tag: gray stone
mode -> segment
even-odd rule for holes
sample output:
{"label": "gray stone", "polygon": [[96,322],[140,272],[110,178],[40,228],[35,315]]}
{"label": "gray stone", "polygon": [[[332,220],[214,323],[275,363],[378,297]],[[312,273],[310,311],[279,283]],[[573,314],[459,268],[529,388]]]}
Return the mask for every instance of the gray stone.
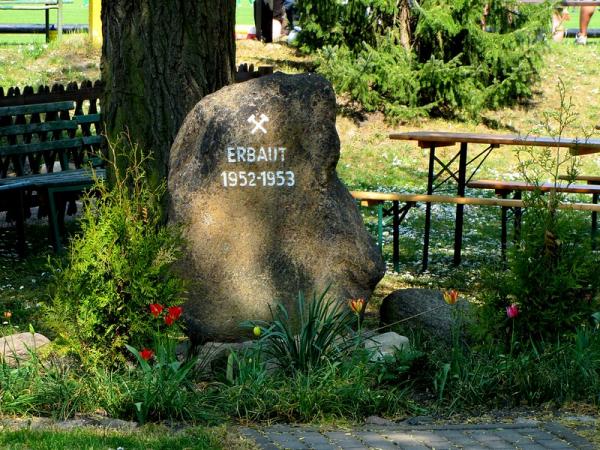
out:
{"label": "gray stone", "polygon": [[464,299],[459,298],[456,304],[450,306],[445,302],[441,291],[426,289],[410,288],[395,291],[387,296],[382,302],[380,309],[380,318],[382,325],[388,325],[403,320],[402,325],[411,328],[418,328],[451,343],[451,333],[453,321],[452,308],[458,308],[465,323],[472,320],[472,306]]}
{"label": "gray stone", "polygon": [[42,347],[50,343],[50,339],[39,333],[19,333],[0,338],[0,360],[4,361],[8,364],[12,366],[17,364],[21,361],[30,359],[32,353],[37,351]]}
{"label": "gray stone", "polygon": [[368,416],[365,420],[365,424],[370,425],[389,426],[396,425],[396,423],[390,420],[383,418],[379,416],[371,415],[373,416]]}
{"label": "gray stone", "polygon": [[393,356],[397,350],[407,350],[409,347],[409,339],[394,332],[388,332],[380,334],[371,337],[365,341],[364,345],[366,349],[372,352],[371,360],[381,360],[388,356]]}
{"label": "gray stone", "polygon": [[192,282],[184,312],[190,334],[194,341],[238,341],[250,336],[250,331],[240,329],[239,324],[245,320],[270,320],[270,308],[281,301],[293,315],[298,293],[303,292],[308,300],[330,286],[329,296],[344,303],[351,298],[368,298],[386,270],[381,256],[365,227],[355,202],[336,174],[340,146],[335,124],[336,100],[331,84],[316,74],[287,75],[277,74],[226,87],[202,99],[189,114],[180,130],[171,150],[168,184],[171,199],[169,216],[172,223],[183,224],[188,245],[179,271]]}

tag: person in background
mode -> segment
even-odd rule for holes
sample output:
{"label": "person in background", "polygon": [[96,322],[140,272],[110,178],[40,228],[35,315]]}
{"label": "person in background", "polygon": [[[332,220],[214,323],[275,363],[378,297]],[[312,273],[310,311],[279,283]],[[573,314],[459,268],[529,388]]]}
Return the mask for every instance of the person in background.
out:
{"label": "person in background", "polygon": [[255,17],[256,35],[258,37],[266,42],[272,42],[278,40],[281,36],[283,22],[286,14],[283,5],[283,0],[255,0],[255,10],[254,8]]}
{"label": "person in background", "polygon": [[596,6],[582,6],[580,12],[580,21],[579,32],[576,37],[575,44],[586,45],[587,43],[587,34],[588,26],[590,22],[591,18],[594,13]]}

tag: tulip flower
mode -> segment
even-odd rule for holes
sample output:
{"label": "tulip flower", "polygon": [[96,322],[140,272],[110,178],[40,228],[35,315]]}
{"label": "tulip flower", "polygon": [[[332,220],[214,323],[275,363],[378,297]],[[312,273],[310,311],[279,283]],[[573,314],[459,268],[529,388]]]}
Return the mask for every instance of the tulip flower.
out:
{"label": "tulip flower", "polygon": [[164,318],[164,320],[167,326],[171,326],[175,321],[174,317],[171,315],[167,314]]}
{"label": "tulip flower", "polygon": [[257,337],[259,337],[261,335],[262,331],[260,327],[259,326],[255,326],[253,329],[253,334]]}
{"label": "tulip flower", "polygon": [[363,311],[366,302],[363,298],[360,298],[356,299],[350,299],[348,303],[350,308],[354,313],[358,315],[359,314]]}
{"label": "tulip flower", "polygon": [[443,292],[443,297],[445,302],[450,305],[454,305],[457,302],[459,294],[457,290],[451,289],[451,290]]}
{"label": "tulip flower", "polygon": [[146,361],[150,360],[154,355],[154,354],[153,350],[146,348],[144,348],[139,352],[142,359],[143,359]]}
{"label": "tulip flower", "polygon": [[506,307],[506,313],[508,317],[508,318],[513,319],[518,316],[519,312],[518,305],[514,303],[509,306]]}
{"label": "tulip flower", "polygon": [[150,305],[150,310],[151,314],[155,317],[158,317],[162,312],[164,308],[163,307],[163,306],[157,303]]}
{"label": "tulip flower", "polygon": [[4,318],[9,319],[12,317],[12,312],[10,311],[5,311],[3,315],[4,315]]}
{"label": "tulip flower", "polygon": [[182,307],[178,306],[172,306],[168,308],[168,315],[170,316],[175,320],[179,319],[182,313]]}

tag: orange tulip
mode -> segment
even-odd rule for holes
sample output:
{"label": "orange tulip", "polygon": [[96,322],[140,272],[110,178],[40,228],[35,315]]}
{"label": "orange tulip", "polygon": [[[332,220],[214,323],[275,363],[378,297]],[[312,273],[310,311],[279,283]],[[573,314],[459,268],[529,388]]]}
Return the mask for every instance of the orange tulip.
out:
{"label": "orange tulip", "polygon": [[450,305],[454,305],[457,302],[459,294],[457,290],[451,289],[451,290],[443,292],[443,297],[445,302]]}
{"label": "orange tulip", "polygon": [[366,301],[362,298],[357,298],[359,299],[350,299],[349,302],[349,306],[352,311],[356,314],[360,314],[363,310],[365,306]]}

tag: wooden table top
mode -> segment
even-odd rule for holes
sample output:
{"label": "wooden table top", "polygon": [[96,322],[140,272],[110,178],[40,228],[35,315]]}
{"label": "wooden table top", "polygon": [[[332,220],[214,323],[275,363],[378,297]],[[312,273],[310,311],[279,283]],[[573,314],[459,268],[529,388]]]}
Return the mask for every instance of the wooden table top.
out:
{"label": "wooden table top", "polygon": [[474,143],[487,144],[497,146],[502,145],[525,146],[536,146],[562,148],[569,148],[573,154],[580,155],[596,153],[600,153],[600,139],[592,139],[561,137],[562,138],[553,137],[491,134],[472,133],[439,132],[431,131],[415,131],[411,132],[399,132],[390,134],[388,138],[396,140],[411,140],[418,141],[419,146],[425,148],[433,146],[439,147],[453,145],[457,143]]}

